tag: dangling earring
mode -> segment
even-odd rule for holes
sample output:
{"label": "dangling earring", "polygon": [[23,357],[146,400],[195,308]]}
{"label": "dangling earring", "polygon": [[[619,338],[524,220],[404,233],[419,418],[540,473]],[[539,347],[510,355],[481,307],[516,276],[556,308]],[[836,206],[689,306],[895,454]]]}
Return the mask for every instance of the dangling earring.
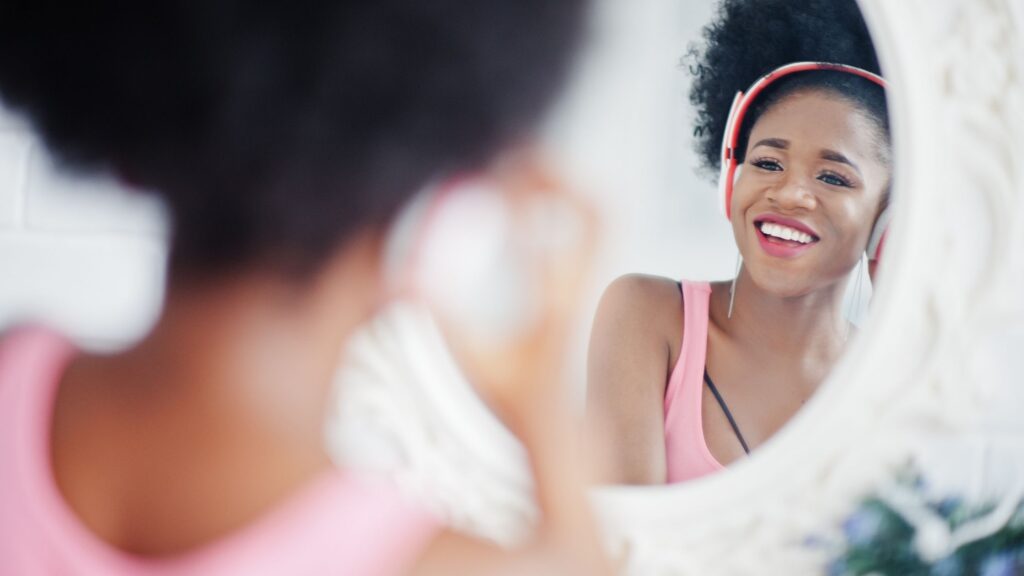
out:
{"label": "dangling earring", "polygon": [[737,262],[736,271],[730,287],[730,298],[727,318],[731,319],[733,311],[737,280],[742,266],[742,256],[739,252],[737,255]]}
{"label": "dangling earring", "polygon": [[850,324],[853,324],[854,318],[859,319],[863,311],[863,306],[861,305],[863,280],[865,263],[866,258],[862,257],[858,263],[853,290],[853,294],[848,306],[846,333],[844,340],[848,340],[850,329]]}

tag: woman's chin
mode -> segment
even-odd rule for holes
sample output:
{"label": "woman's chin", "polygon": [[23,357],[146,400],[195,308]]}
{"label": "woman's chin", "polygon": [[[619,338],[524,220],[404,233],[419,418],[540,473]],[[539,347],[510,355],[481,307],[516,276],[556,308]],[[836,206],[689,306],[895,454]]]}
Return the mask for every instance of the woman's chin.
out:
{"label": "woman's chin", "polygon": [[760,291],[768,295],[783,299],[800,297],[811,293],[822,286],[821,279],[799,270],[788,269],[784,270],[774,267],[764,267],[752,266],[747,270],[750,278]]}
{"label": "woman's chin", "polygon": [[[840,292],[845,288],[849,273],[830,270],[830,274],[823,274],[820,267],[771,266],[757,261],[744,264],[747,274],[755,286],[764,294],[781,299],[800,298],[817,292],[839,288]],[[742,288],[737,289],[742,295]]]}

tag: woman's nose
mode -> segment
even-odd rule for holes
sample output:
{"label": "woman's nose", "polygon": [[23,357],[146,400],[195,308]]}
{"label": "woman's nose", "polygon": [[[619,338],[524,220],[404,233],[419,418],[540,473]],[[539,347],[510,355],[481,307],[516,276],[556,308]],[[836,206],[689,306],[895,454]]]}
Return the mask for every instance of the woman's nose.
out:
{"label": "woman's nose", "polygon": [[812,185],[806,178],[799,176],[789,176],[768,191],[768,199],[780,208],[787,209],[813,209],[816,205],[816,197],[813,192]]}

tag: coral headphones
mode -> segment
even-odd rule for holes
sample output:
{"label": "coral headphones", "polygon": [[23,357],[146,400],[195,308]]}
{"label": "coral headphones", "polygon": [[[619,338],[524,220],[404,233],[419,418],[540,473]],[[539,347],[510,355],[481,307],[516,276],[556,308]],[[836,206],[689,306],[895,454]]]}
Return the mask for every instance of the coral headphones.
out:
{"label": "coral headphones", "polygon": [[[722,146],[721,173],[719,179],[719,194],[722,210],[727,218],[731,218],[731,201],[734,183],[738,173],[738,163],[736,157],[740,130],[746,113],[761,92],[776,80],[795,73],[820,70],[844,72],[865,78],[886,89],[886,82],[882,77],[863,69],[842,64],[822,62],[797,62],[782,66],[762,76],[750,86],[746,92],[738,91],[735,97],[727,121]],[[876,260],[880,258],[891,217],[890,208],[886,207],[876,220],[866,250],[869,260]]]}

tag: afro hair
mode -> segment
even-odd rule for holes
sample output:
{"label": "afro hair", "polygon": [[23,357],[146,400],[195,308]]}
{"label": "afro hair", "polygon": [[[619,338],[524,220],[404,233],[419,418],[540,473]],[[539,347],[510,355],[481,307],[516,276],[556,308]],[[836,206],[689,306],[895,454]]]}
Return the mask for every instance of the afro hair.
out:
{"label": "afro hair", "polygon": [[50,0],[13,0],[0,4],[0,94],[9,106],[26,114],[59,159],[76,168],[107,170],[166,199],[173,220],[172,265],[210,273],[258,261],[276,268],[313,270],[354,231],[386,221],[409,197],[432,179],[486,162],[503,147],[533,129],[562,82],[586,21],[587,0],[505,0],[487,3],[470,0],[300,0],[292,2],[258,2],[238,0],[61,3]]}
{"label": "afro hair", "polygon": [[[721,164],[721,147],[730,108],[737,91],[744,91],[761,76],[783,65],[799,61],[815,61],[841,63],[880,74],[880,68],[868,30],[855,0],[722,0],[715,18],[703,31],[703,46],[691,46],[686,60],[690,73],[695,76],[689,99],[696,109],[694,135],[696,148],[703,168],[716,176]],[[883,142],[879,155],[888,158],[888,119],[884,90],[869,80],[841,72],[815,71],[795,74],[777,81],[764,90],[745,117],[740,130],[740,148],[736,155],[741,163],[750,130],[764,110],[796,90],[816,88],[830,91],[851,101],[876,121]]]}

